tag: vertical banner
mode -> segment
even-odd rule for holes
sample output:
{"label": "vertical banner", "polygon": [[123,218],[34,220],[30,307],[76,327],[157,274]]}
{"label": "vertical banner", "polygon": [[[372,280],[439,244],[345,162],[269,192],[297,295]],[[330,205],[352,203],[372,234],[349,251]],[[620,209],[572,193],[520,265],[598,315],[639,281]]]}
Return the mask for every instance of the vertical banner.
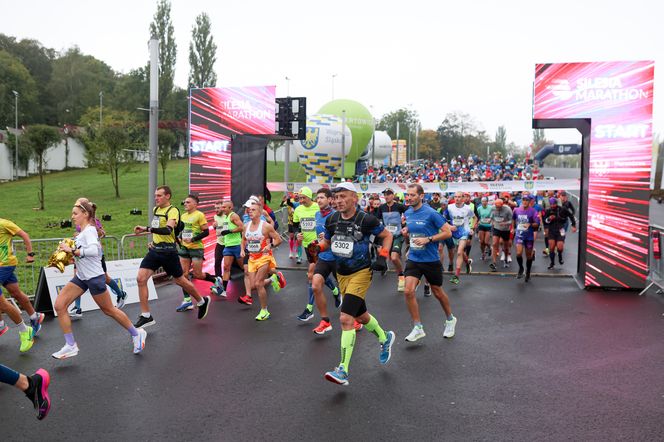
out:
{"label": "vertical banner", "polygon": [[[215,201],[231,198],[233,136],[249,134],[260,135],[275,134],[275,86],[259,86],[257,87],[213,88],[193,89],[190,92],[189,135],[190,169],[189,178],[189,191],[198,195],[200,199],[199,209],[205,214],[211,228],[213,221]],[[204,239],[205,249],[205,269],[211,272],[214,261],[214,246],[216,242],[215,232]]]}
{"label": "vertical banner", "polygon": [[590,150],[583,153],[588,156],[589,170],[581,171],[588,176],[587,231],[586,243],[581,245],[586,254],[584,285],[588,287],[621,288],[643,288],[647,274],[649,207],[649,189],[652,154],[652,126],[654,62],[650,61],[610,62],[537,64],[535,76],[533,118],[537,120],[587,118],[591,120]]}

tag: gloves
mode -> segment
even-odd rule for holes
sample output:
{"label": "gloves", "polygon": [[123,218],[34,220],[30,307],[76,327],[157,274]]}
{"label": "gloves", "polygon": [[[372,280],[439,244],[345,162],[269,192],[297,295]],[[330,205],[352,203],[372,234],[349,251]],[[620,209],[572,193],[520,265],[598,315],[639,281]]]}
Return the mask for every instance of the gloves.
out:
{"label": "gloves", "polygon": [[230,230],[223,230],[219,233],[223,236],[225,236],[232,233]]}
{"label": "gloves", "polygon": [[376,259],[371,265],[371,269],[378,272],[385,272],[387,269],[387,265],[386,258],[383,256],[379,255]]}

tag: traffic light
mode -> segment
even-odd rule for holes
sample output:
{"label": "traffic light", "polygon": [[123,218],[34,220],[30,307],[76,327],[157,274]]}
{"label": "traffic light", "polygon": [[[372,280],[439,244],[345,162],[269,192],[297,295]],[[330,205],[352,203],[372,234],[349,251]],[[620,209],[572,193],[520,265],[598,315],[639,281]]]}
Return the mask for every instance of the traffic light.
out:
{"label": "traffic light", "polygon": [[287,139],[304,140],[306,137],[306,97],[287,97],[283,98],[276,98],[275,126],[275,133]]}

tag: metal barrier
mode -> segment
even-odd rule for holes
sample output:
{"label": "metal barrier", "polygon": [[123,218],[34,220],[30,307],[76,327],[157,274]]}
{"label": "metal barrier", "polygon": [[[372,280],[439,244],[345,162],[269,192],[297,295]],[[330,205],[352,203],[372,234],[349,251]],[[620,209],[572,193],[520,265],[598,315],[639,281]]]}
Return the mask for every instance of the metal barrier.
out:
{"label": "metal barrier", "polygon": [[122,236],[120,243],[121,259],[129,259],[142,258],[147,253],[149,241],[149,235],[141,234],[129,234]]}
{"label": "metal barrier", "polygon": [[[34,263],[26,263],[27,251],[24,243],[22,239],[12,239],[12,246],[13,250],[18,262],[15,271],[21,290],[30,296],[33,296],[36,290],[41,269],[48,261],[52,253],[57,249],[58,245],[64,238],[47,238],[43,239],[30,239],[35,257]],[[105,236],[101,241],[105,256],[107,260],[116,260],[120,259],[121,253],[121,247],[117,237],[111,236]]]}
{"label": "metal barrier", "polygon": [[279,227],[277,230],[280,235],[284,240],[288,240],[288,211],[286,207],[283,207],[274,212],[275,217],[279,225]]}
{"label": "metal barrier", "polygon": [[644,295],[653,285],[658,288],[657,293],[660,294],[664,293],[664,261],[661,256],[662,250],[662,244],[664,236],[664,227],[657,225],[650,225],[649,228],[649,239],[648,237],[649,247],[648,263],[649,273],[646,281],[650,283],[641,291],[639,295]]}

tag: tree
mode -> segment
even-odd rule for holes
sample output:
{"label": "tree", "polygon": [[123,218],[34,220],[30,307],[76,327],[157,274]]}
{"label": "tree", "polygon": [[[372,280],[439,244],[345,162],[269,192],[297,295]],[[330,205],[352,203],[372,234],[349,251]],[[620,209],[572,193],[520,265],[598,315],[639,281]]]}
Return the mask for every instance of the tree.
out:
{"label": "tree", "polygon": [[189,86],[203,88],[216,86],[217,77],[214,71],[214,65],[216,61],[216,56],[217,46],[214,42],[211,32],[211,25],[209,16],[205,13],[201,13],[196,19],[196,23],[192,30],[192,40],[189,46],[189,61],[190,67],[189,82]]}
{"label": "tree", "polygon": [[102,172],[110,174],[115,192],[116,198],[120,198],[119,185],[119,181],[120,173],[129,169],[131,165],[131,156],[127,151],[131,144],[131,140],[127,128],[121,125],[111,125],[103,127],[94,138],[88,140],[87,144],[88,148],[88,157],[90,164],[99,168]]}
{"label": "tree", "polygon": [[545,145],[550,143],[551,142],[546,139],[545,130],[543,129],[534,129],[533,132],[533,151],[535,152]]}
{"label": "tree", "polygon": [[418,142],[418,153],[420,158],[424,158],[432,160],[440,159],[441,155],[441,151],[440,146],[438,139],[437,132],[433,130],[424,130],[419,133]]}
{"label": "tree", "polygon": [[22,145],[27,147],[31,153],[32,157],[37,164],[38,172],[40,179],[40,186],[38,196],[39,198],[40,210],[44,210],[44,180],[43,180],[45,161],[45,154],[48,149],[61,141],[61,135],[58,128],[45,125],[32,125],[27,128],[23,136],[20,137]]}
{"label": "tree", "polygon": [[170,162],[173,147],[176,145],[176,138],[175,134],[171,131],[166,129],[158,129],[158,152],[159,162],[162,168],[162,185],[166,185],[166,170],[169,160]]}
{"label": "tree", "polygon": [[267,148],[273,151],[273,158],[275,166],[277,164],[276,153],[279,148],[284,145],[284,141],[282,140],[272,140],[268,142]]}
{"label": "tree", "polygon": [[171,9],[171,3],[167,0],[158,0],[157,7],[153,22],[150,25],[150,34],[151,38],[159,40],[159,104],[165,103],[167,98],[173,90],[177,48],[174,35],[174,29],[170,15]]}
{"label": "tree", "polygon": [[486,146],[490,144],[490,140],[484,131],[478,129],[478,126],[473,117],[468,114],[460,112],[448,113],[443,121],[438,128],[437,131],[443,154],[447,158],[460,155],[465,158],[472,154],[482,156],[486,154]]}
{"label": "tree", "polygon": [[503,126],[499,126],[496,131],[494,142],[494,153],[499,153],[505,156],[506,152],[507,141],[506,128]]}
{"label": "tree", "polygon": [[24,124],[31,123],[35,121],[34,109],[38,107],[38,90],[35,82],[27,69],[18,58],[3,50],[0,50],[0,128],[10,127],[14,127],[15,123],[15,106],[16,100],[13,91],[17,91],[19,94],[18,100],[19,124]]}

